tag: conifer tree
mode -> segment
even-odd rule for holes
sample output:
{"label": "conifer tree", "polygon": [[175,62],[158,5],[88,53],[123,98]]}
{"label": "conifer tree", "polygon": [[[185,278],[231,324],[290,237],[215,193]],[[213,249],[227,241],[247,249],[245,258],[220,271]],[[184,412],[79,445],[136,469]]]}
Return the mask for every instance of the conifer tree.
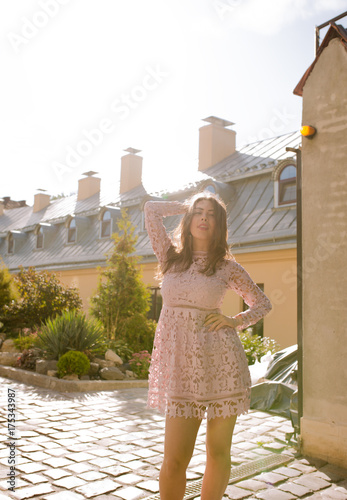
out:
{"label": "conifer tree", "polygon": [[14,281],[8,269],[1,260],[0,263],[0,316],[4,306],[10,304],[12,300],[18,299],[18,292],[15,285]]}
{"label": "conifer tree", "polygon": [[91,314],[102,321],[110,339],[120,339],[126,342],[133,351],[144,349],[151,350],[155,327],[155,322],[147,318],[147,313],[150,308],[150,292],[143,282],[139,266],[139,257],[135,255],[137,237],[134,234],[135,229],[130,220],[126,210],[122,210],[120,219],[117,224],[119,232],[113,234],[114,246],[107,260],[107,267],[101,274],[96,294],[91,299]]}

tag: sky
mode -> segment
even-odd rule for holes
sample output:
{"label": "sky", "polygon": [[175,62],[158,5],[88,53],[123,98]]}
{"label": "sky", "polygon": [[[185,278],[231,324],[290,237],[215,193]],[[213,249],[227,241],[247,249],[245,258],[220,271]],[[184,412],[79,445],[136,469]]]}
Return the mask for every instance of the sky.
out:
{"label": "sky", "polygon": [[[236,149],[252,142],[298,130],[301,125],[302,99],[292,94],[294,88],[314,58],[314,27],[344,12],[347,6],[347,0],[20,0],[0,4],[0,59],[1,63],[0,94],[0,133],[1,197],[6,196],[32,204],[37,189],[45,189],[49,195],[70,194],[77,191],[78,180],[88,171],[99,172],[102,188],[112,189],[118,195],[121,158],[129,147],[140,150],[143,158],[143,183],[148,191],[178,187],[194,178],[198,167],[199,128],[205,124],[203,119],[212,115],[231,121],[236,132]],[[338,22],[346,26],[347,17]]]}

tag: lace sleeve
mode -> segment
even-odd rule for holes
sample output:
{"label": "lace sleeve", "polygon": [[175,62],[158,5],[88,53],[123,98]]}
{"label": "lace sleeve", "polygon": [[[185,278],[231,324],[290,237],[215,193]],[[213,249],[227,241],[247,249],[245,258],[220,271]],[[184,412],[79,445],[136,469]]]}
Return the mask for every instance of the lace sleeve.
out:
{"label": "lace sleeve", "polygon": [[154,252],[157,257],[160,264],[165,262],[168,249],[169,249],[172,244],[172,240],[167,233],[162,218],[168,216],[182,214],[186,212],[186,208],[182,203],[175,201],[170,201],[166,202],[162,201],[147,201],[144,208],[145,216],[145,224],[151,243]]}
{"label": "lace sleeve", "polygon": [[245,269],[239,264],[233,261],[230,261],[230,271],[228,283],[228,287],[240,295],[249,307],[249,309],[234,316],[234,318],[242,318],[242,323],[236,328],[240,330],[247,328],[247,327],[256,323],[268,313],[272,309],[272,305],[267,297],[253,281]]}

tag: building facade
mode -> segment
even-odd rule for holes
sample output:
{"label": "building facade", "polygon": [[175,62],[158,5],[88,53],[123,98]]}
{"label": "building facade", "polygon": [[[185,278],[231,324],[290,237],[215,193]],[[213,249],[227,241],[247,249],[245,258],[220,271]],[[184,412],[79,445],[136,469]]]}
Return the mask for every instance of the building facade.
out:
{"label": "building facade", "polygon": [[[285,148],[299,148],[302,136],[296,132],[257,142],[236,150],[236,132],[230,128],[233,123],[214,117],[209,117],[199,131],[199,164],[196,181],[175,192],[148,193],[142,183],[142,159],[137,150],[129,148],[121,160],[120,188],[118,193],[103,188],[95,172],[87,172],[79,181],[77,194],[54,200],[45,192],[36,193],[33,207],[23,206],[7,209],[0,203],[0,256],[13,274],[22,266],[56,272],[64,283],[78,286],[86,310],[88,310],[90,297],[95,293],[101,269],[106,265],[106,255],[113,246],[112,233],[116,231],[121,208],[126,208],[136,229],[137,241],[137,254],[142,257],[141,264],[144,282],[152,287],[154,297],[160,298],[159,285],[155,278],[157,262],[152,250],[144,224],[143,204],[149,199],[184,200],[198,191],[209,190],[219,195],[227,205],[229,242],[236,260],[245,267],[253,279],[267,294],[273,305],[273,310],[257,328],[257,333],[275,339],[282,348],[296,343],[296,294],[297,290],[296,267],[296,156]],[[224,314],[233,315],[246,307],[240,297],[228,291],[223,308]],[[179,223],[179,217],[166,217],[165,224],[169,232]]]}

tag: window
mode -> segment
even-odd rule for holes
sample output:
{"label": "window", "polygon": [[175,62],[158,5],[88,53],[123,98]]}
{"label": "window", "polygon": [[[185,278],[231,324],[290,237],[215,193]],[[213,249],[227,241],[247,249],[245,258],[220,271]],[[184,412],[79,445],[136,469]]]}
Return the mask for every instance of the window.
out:
{"label": "window", "polygon": [[204,189],[204,191],[206,191],[210,192],[214,194],[216,194],[216,189],[214,185],[210,184],[208,184]]}
{"label": "window", "polygon": [[[258,335],[259,337],[263,337],[264,333],[264,322],[263,318],[256,323],[256,324],[249,327],[252,331],[252,335]],[[245,311],[250,308],[249,307],[243,300],[243,309],[241,310]],[[262,283],[257,283],[257,285],[260,289],[260,290],[264,291],[264,284]]]}
{"label": "window", "polygon": [[14,252],[14,242],[13,235],[10,233],[9,233],[7,241],[7,253],[9,254],[13,254]]}
{"label": "window", "polygon": [[279,174],[278,181],[278,204],[282,205],[296,202],[296,169],[295,165],[287,165],[282,168]]}
{"label": "window", "polygon": [[141,213],[141,218],[140,231],[146,231],[145,224],[145,217],[144,210],[142,210]]}
{"label": "window", "polygon": [[151,305],[150,309],[148,313],[148,318],[153,320],[158,321],[162,306],[162,298],[159,287],[151,287]]}
{"label": "window", "polygon": [[77,234],[76,222],[74,218],[71,218],[67,230],[67,242],[70,243],[75,243]]}
{"label": "window", "polygon": [[101,238],[103,238],[110,237],[112,228],[111,229],[112,223],[111,215],[110,211],[105,211],[102,216],[101,223],[101,230],[100,234]]}
{"label": "window", "polygon": [[41,226],[39,226],[36,231],[36,249],[42,249],[43,247],[43,230]]}

